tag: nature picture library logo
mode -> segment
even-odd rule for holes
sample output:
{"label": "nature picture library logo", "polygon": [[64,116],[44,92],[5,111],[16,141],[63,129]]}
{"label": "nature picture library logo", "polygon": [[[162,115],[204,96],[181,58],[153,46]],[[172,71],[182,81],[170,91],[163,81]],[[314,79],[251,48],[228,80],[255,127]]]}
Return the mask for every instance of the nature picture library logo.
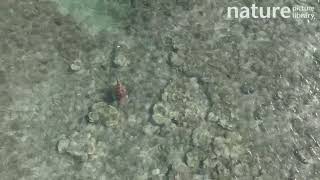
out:
{"label": "nature picture library logo", "polygon": [[262,18],[262,19],[282,17],[283,18],[305,19],[310,20],[314,20],[316,19],[315,14],[315,7],[311,6],[302,6],[298,5],[291,8],[287,6],[279,7],[259,7],[252,3],[251,7],[243,6],[245,7],[228,7],[227,10],[227,17],[228,19],[235,18]]}

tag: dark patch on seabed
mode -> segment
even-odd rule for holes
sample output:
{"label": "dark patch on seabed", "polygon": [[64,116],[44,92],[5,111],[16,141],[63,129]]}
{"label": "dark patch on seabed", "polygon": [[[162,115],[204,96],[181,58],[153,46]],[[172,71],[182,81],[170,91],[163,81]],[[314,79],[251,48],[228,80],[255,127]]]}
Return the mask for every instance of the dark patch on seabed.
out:
{"label": "dark patch on seabed", "polygon": [[[20,179],[29,180],[41,179],[144,180],[183,180],[236,179],[243,180],[292,179],[318,180],[320,171],[319,90],[320,81],[319,70],[319,20],[313,21],[277,18],[264,21],[257,19],[225,19],[226,6],[250,6],[253,2],[258,6],[313,6],[318,19],[319,4],[315,1],[239,1],[235,2],[172,0],[113,1],[109,0],[79,1],[59,0],[1,0],[0,6],[0,178],[4,180]],[[117,103],[115,88],[117,80],[126,88],[129,100],[125,103]]]}

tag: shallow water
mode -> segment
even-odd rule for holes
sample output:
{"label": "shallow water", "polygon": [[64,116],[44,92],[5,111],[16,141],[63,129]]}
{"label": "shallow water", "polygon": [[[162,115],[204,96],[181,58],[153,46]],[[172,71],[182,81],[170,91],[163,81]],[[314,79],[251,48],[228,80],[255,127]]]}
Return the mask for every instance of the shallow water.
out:
{"label": "shallow water", "polygon": [[[32,180],[37,179],[158,180],[189,180],[229,179],[241,180],[298,179],[315,180],[320,179],[319,84],[320,53],[319,48],[319,5],[317,1],[244,1],[223,2],[206,0],[118,1],[106,0],[80,1],[62,0],[2,0],[0,4],[0,108],[0,162],[0,179],[9,180],[17,179]],[[227,18],[227,7],[251,7],[253,3],[259,7],[314,7],[314,11],[308,11],[316,19],[303,19],[278,17],[269,19],[255,18]],[[115,87],[118,79],[128,94],[118,96]]]}

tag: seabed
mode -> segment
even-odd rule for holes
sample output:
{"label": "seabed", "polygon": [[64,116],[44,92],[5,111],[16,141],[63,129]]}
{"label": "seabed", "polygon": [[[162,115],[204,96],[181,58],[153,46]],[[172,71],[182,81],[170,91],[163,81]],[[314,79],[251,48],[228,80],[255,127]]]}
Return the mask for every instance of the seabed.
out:
{"label": "seabed", "polygon": [[[0,175],[0,180],[271,180],[320,180],[320,123],[319,119],[320,87],[320,61],[319,4],[315,1],[238,1],[234,2],[198,0],[138,0],[91,0],[1,0],[0,5]],[[239,19],[227,18],[227,7],[249,7],[254,3],[260,7],[292,7],[297,6],[314,7],[315,19],[275,18],[265,20],[252,18]],[[117,92],[117,80],[121,85],[121,93]],[[125,103],[118,101],[127,96]]]}

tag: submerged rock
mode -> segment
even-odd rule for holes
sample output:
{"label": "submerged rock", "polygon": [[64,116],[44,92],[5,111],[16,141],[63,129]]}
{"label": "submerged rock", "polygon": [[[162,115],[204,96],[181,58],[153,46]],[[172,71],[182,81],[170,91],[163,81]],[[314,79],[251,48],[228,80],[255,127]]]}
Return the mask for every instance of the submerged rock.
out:
{"label": "submerged rock", "polygon": [[182,162],[177,162],[179,163],[175,163],[172,165],[172,169],[168,174],[169,179],[182,180],[192,180],[192,173],[190,169],[186,164]]}
{"label": "submerged rock", "polygon": [[70,69],[74,71],[78,71],[81,70],[81,64],[82,64],[81,60],[78,59],[76,60],[70,65]]}
{"label": "submerged rock", "polygon": [[166,107],[162,102],[158,102],[160,103],[155,104],[153,108],[153,113],[152,117],[155,123],[159,125],[168,125],[173,119],[177,118],[178,112],[172,111]]}
{"label": "submerged rock", "polygon": [[245,94],[246,95],[251,94],[255,92],[255,89],[253,85],[251,84],[253,83],[245,82],[241,85],[240,89],[241,93]]}
{"label": "submerged rock", "polygon": [[201,126],[199,127],[194,129],[192,135],[192,141],[194,146],[195,144],[195,146],[204,148],[209,146],[210,142],[211,142],[212,136],[210,133],[205,127]]}
{"label": "submerged rock", "polygon": [[161,170],[157,168],[155,169],[153,169],[151,173],[153,176],[156,176],[160,174],[161,172]]}
{"label": "submerged rock", "polygon": [[98,102],[93,105],[91,109],[91,112],[88,113],[88,121],[91,123],[97,123],[99,122],[103,124],[107,127],[113,127],[117,126],[121,119],[121,113],[113,106],[109,105],[104,102]]}
{"label": "submerged rock", "polygon": [[234,127],[233,126],[231,117],[230,117],[224,113],[219,111],[213,111],[215,112],[210,112],[208,115],[208,121],[211,122],[215,123],[220,127],[226,130],[233,130]]}
{"label": "submerged rock", "polygon": [[58,141],[57,145],[57,149],[59,153],[66,153],[82,161],[87,161],[89,157],[89,156],[94,155],[96,149],[95,144],[96,146],[96,139],[92,137],[90,133],[85,133],[75,132],[68,138],[64,136]]}
{"label": "submerged rock", "polygon": [[147,124],[147,125],[143,127],[143,131],[146,135],[151,136],[159,130],[159,127],[151,125],[152,124]]}
{"label": "submerged rock", "polygon": [[214,140],[212,144],[214,148],[214,153],[215,153],[217,157],[224,158],[238,159],[238,158],[246,152],[246,148],[241,145],[242,138],[240,134],[235,132],[232,132],[225,134],[224,137],[219,136],[214,138]]}
{"label": "submerged rock", "polygon": [[198,83],[196,78],[184,78],[171,82],[164,90],[162,97],[162,101],[156,104],[153,109],[153,113],[152,117],[156,124],[165,125],[172,123],[174,123],[178,126],[191,126],[196,124],[204,120],[205,118],[208,107],[208,102],[207,98],[205,94]]}
{"label": "submerged rock", "polygon": [[178,54],[174,53],[173,53],[170,58],[169,60],[170,60],[171,65],[175,66],[179,66],[183,64],[184,63],[183,60]]}
{"label": "submerged rock", "polygon": [[129,59],[124,55],[123,54],[119,54],[114,60],[113,63],[118,66],[120,67],[124,67],[129,65],[130,63]]}
{"label": "submerged rock", "polygon": [[[248,174],[249,168],[248,164],[242,163],[240,163],[234,166],[234,170],[233,170],[235,175],[239,177],[244,176],[247,174]],[[248,176],[247,178],[249,178]]]}
{"label": "submerged rock", "polygon": [[197,150],[186,153],[186,162],[188,166],[188,167],[193,168],[198,168],[200,165],[200,160],[202,159],[200,159],[197,151],[195,151]]}
{"label": "submerged rock", "polygon": [[69,139],[64,136],[58,141],[57,145],[57,149],[59,153],[63,153],[68,148],[70,141]]}

